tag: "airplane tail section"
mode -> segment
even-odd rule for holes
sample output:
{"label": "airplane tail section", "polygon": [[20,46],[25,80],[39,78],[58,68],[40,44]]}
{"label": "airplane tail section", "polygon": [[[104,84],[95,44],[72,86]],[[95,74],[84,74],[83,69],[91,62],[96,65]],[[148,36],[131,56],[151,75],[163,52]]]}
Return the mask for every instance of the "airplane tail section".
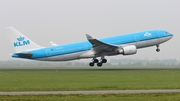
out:
{"label": "airplane tail section", "polygon": [[32,41],[24,35],[14,28],[12,27],[7,27],[5,31],[6,31],[6,33],[14,48],[17,53],[19,52],[23,52],[23,51],[36,49],[43,48]]}

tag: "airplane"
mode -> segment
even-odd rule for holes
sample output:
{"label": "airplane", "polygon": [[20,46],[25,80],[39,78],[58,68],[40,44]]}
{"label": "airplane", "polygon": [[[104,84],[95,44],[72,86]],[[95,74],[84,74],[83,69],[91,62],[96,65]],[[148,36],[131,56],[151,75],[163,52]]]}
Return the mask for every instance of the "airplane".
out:
{"label": "airplane", "polygon": [[[50,47],[43,47],[38,45],[32,41],[27,37],[14,28],[12,27],[7,27],[6,29],[6,33],[8,36],[16,52],[12,54],[13,59],[14,58],[18,58],[35,60],[44,61],[67,61],[81,59],[85,59],[92,58],[92,60],[89,64],[92,68],[96,63],[98,67],[101,67],[105,62],[106,64],[107,60],[105,57],[106,56],[125,55],[132,55],[137,53],[137,49],[144,48],[152,46],[157,46],[156,51],[159,52],[160,50],[159,45],[169,40],[174,36],[170,33],[164,30],[151,30],[140,32],[133,33],[129,34],[126,34],[104,38],[97,39],[90,36],[90,35],[86,34],[87,41],[79,42],[68,44],[62,45],[58,45],[53,42],[49,42],[53,45]],[[97,58],[100,57],[100,59]]]}

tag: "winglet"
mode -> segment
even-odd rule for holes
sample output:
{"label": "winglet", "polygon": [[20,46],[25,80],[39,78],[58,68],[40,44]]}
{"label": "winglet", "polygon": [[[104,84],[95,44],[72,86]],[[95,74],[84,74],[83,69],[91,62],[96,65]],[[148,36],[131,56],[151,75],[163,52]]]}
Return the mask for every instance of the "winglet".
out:
{"label": "winglet", "polygon": [[90,39],[94,39],[88,34],[86,34],[87,39],[89,40]]}

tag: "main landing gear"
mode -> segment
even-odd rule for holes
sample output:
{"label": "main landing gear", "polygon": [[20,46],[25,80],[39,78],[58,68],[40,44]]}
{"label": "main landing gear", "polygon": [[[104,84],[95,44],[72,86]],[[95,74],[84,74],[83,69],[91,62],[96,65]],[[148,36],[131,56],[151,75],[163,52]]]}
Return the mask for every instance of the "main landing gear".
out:
{"label": "main landing gear", "polygon": [[160,52],[159,45],[156,45],[157,49],[155,50],[158,52]]}
{"label": "main landing gear", "polygon": [[89,63],[89,66],[93,67],[96,62],[97,64],[97,66],[100,67],[104,64],[102,63],[106,63],[107,61],[107,59],[103,58],[102,58],[99,60],[95,58],[94,59],[93,57],[92,62]]}

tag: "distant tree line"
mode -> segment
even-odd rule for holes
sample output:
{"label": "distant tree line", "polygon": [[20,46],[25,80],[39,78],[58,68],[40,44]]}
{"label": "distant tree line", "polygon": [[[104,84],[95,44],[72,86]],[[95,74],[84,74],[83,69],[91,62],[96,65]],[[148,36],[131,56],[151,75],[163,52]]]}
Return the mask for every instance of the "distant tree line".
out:
{"label": "distant tree line", "polygon": [[[111,59],[110,61],[103,65],[106,66],[180,66],[180,62],[175,59],[157,59],[153,60],[145,59]],[[0,67],[50,67],[50,66],[54,67],[71,66],[88,66],[89,63],[87,62],[76,61],[74,62],[75,61],[65,62],[47,62],[37,61],[21,60],[9,60],[7,61],[0,61]]]}
{"label": "distant tree line", "polygon": [[180,65],[180,63],[175,59],[157,59],[153,60],[145,59],[112,59],[111,58],[110,63],[116,65],[120,65],[127,66],[125,65],[130,66],[173,66]]}

